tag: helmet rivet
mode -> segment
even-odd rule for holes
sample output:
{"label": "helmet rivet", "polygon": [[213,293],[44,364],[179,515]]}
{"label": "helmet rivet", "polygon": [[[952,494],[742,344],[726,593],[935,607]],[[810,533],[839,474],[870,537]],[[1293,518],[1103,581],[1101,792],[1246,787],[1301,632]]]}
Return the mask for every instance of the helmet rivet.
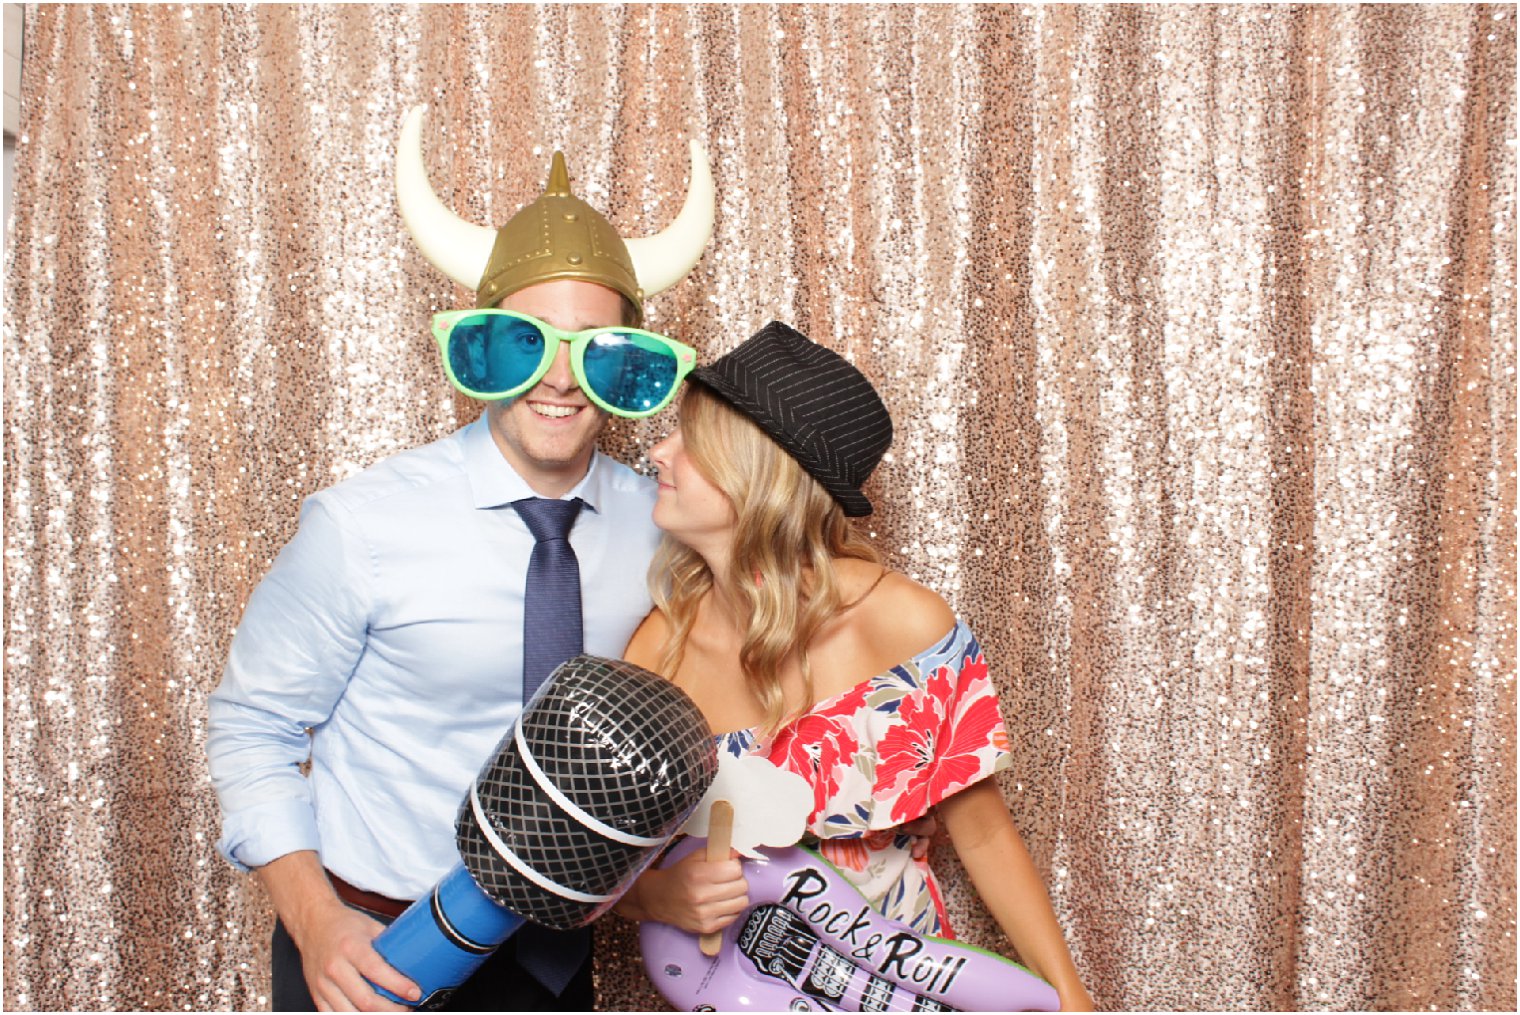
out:
{"label": "helmet rivet", "polygon": [[570,264],[577,265],[581,264],[583,259],[581,254],[577,253],[571,253],[567,255],[566,259]]}
{"label": "helmet rivet", "polygon": [[565,221],[570,222],[574,222],[578,220],[578,215],[573,212],[568,212],[563,215]]}

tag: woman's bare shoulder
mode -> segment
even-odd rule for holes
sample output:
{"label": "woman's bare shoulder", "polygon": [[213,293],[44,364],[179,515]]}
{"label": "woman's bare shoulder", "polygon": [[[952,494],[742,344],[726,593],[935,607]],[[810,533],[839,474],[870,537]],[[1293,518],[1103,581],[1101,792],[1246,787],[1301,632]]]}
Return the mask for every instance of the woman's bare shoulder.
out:
{"label": "woman's bare shoulder", "polygon": [[850,561],[841,571],[845,604],[855,603],[845,615],[857,636],[882,651],[896,663],[908,658],[937,643],[954,626],[954,613],[941,596],[903,574],[861,561]]}
{"label": "woman's bare shoulder", "polygon": [[643,620],[632,636],[623,654],[625,660],[655,672],[660,662],[660,657],[671,629],[668,618],[657,606]]}

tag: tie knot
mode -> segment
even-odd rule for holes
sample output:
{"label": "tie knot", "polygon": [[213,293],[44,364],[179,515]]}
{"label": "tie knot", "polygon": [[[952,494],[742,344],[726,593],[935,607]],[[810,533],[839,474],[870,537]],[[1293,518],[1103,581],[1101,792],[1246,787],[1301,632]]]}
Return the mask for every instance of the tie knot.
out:
{"label": "tie knot", "polygon": [[580,499],[562,500],[539,498],[528,498],[512,502],[511,506],[516,510],[537,542],[566,538],[584,502]]}

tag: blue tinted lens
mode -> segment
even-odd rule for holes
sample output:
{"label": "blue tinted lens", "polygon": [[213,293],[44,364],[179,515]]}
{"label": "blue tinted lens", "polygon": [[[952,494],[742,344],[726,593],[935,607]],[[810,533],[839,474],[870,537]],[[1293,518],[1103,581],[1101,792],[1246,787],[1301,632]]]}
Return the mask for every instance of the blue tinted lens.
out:
{"label": "blue tinted lens", "polygon": [[582,365],[588,387],[604,402],[625,412],[646,412],[654,409],[670,394],[676,382],[678,361],[672,349],[648,336],[618,331],[606,331],[592,337],[584,352]]}
{"label": "blue tinted lens", "polygon": [[461,320],[450,332],[447,346],[450,366],[456,378],[467,388],[485,394],[498,395],[513,391],[531,378],[543,360],[545,340],[538,328],[527,322],[502,315],[482,315]]}

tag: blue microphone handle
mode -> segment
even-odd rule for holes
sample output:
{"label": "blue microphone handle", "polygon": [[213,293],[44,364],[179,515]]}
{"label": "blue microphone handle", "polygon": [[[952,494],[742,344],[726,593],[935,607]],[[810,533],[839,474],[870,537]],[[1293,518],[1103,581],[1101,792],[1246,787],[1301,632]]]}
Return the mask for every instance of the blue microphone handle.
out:
{"label": "blue microphone handle", "polygon": [[[416,1007],[424,1008],[441,1001],[474,973],[490,954],[525,922],[524,918],[501,906],[481,891],[462,863],[443,877],[429,894],[415,902],[375,939],[375,949],[389,964],[417,984],[422,996]],[[378,993],[399,1004],[411,1003],[372,983]]]}

